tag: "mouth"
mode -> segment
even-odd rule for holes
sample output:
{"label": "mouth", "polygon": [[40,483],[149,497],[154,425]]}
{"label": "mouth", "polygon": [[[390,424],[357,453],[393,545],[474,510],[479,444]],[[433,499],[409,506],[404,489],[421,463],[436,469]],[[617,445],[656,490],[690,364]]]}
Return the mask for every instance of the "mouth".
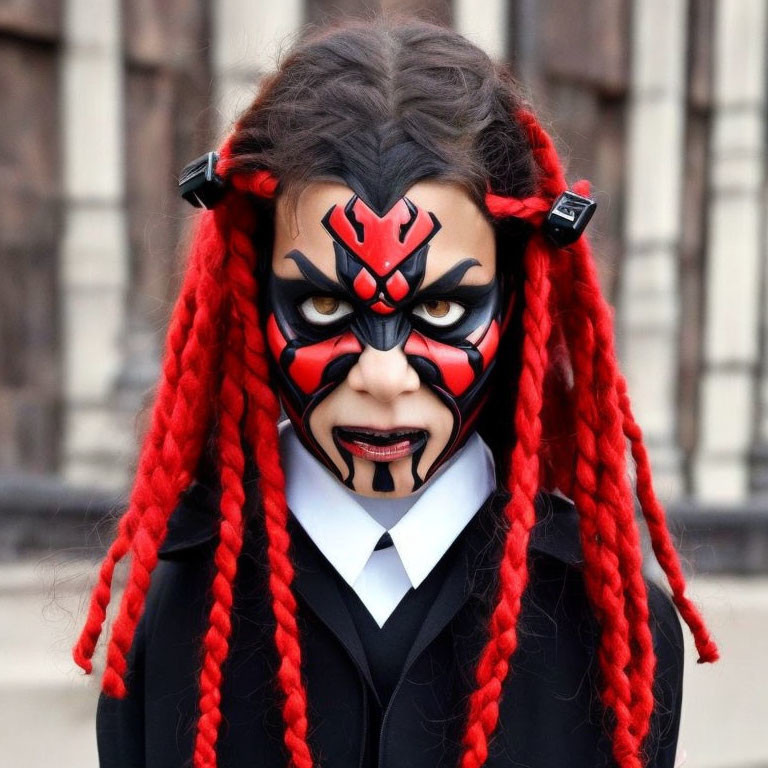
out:
{"label": "mouth", "polygon": [[388,430],[380,430],[355,426],[353,427],[333,427],[333,436],[338,445],[356,457],[375,462],[392,462],[414,454],[426,444],[429,436],[427,430],[411,428],[399,428]]}

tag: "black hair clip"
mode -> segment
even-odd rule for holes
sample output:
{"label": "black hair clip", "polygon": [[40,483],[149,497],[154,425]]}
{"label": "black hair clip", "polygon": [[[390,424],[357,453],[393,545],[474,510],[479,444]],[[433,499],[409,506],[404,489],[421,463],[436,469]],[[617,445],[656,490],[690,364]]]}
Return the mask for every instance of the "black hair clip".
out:
{"label": "black hair clip", "polygon": [[211,151],[186,165],[180,176],[178,184],[181,196],[195,207],[210,209],[223,197],[226,187],[226,181],[215,173],[216,166],[218,159],[218,153]]}
{"label": "black hair clip", "polygon": [[581,236],[594,213],[598,204],[592,199],[581,196],[569,191],[563,191],[555,201],[546,218],[543,225],[544,232],[559,248],[572,244]]}

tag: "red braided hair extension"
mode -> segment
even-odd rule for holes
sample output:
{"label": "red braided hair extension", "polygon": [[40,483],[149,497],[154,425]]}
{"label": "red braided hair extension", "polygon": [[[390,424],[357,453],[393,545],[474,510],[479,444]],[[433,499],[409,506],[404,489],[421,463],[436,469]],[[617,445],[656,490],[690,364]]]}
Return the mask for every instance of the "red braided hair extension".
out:
{"label": "red braided hair extension", "polygon": [[604,684],[602,692],[605,706],[613,710],[615,716],[614,751],[622,757],[636,752],[636,742],[631,733],[631,686],[626,670],[631,658],[624,590],[620,572],[616,525],[612,507],[607,507],[600,495],[600,479],[603,470],[597,435],[600,430],[599,405],[594,395],[595,379],[594,332],[590,324],[583,323],[570,333],[571,356],[574,374],[576,439],[576,462],[572,495],[579,513],[582,544],[585,562],[584,575],[587,592],[602,629],[598,657]]}
{"label": "red braided hair extension", "polygon": [[[708,631],[699,612],[685,595],[685,582],[679,558],[672,542],[666,522],[666,516],[653,488],[652,475],[648,454],[642,439],[642,432],[632,413],[625,380],[616,366],[616,386],[623,417],[623,430],[630,442],[633,458],[636,464],[636,488],[639,502],[650,533],[654,552],[668,579],[676,606],[692,632],[699,655],[699,663],[715,662],[718,657],[717,648]],[[586,281],[590,289],[585,294],[592,302],[592,313],[600,319],[599,326],[605,329],[605,338],[611,350],[613,345],[611,311],[601,293],[599,280],[590,255],[583,252],[589,247],[587,238],[581,238],[573,247],[580,255],[583,266],[578,275],[572,275],[572,279]],[[529,130],[539,135],[539,142],[546,145],[546,157],[549,161],[548,178],[555,178],[565,184],[561,166],[552,142],[536,121],[531,113],[527,113]],[[574,184],[574,191],[586,195],[590,194],[587,182]],[[564,188],[559,186],[553,190],[555,195]]]}
{"label": "red braided hair extension", "polygon": [[[634,504],[626,467],[626,444],[616,385],[618,367],[613,349],[611,318],[601,294],[595,293],[596,273],[585,241],[573,245],[573,260],[578,300],[585,302],[585,314],[592,317],[594,340],[596,391],[599,398],[600,430],[596,435],[602,467],[600,494],[609,502],[608,507],[615,520],[618,561],[624,587],[631,656],[627,672],[631,691],[629,728],[640,747],[649,727],[654,702],[652,689],[655,669],[655,658],[650,630],[647,594],[642,572],[642,553],[638,529],[634,514]],[[590,301],[593,307],[602,302],[599,313],[590,312]],[[584,277],[588,272],[592,279],[587,283]]]}
{"label": "red braided hair extension", "polygon": [[[575,244],[556,253],[551,267],[553,340],[563,341],[552,359],[569,356],[573,380],[551,369],[544,384],[556,407],[557,417],[550,412],[553,402],[548,402],[541,417],[547,431],[540,452],[560,465],[542,469],[542,478],[548,477],[574,498],[579,513],[587,592],[602,630],[599,657],[603,681],[603,702],[615,715],[614,754],[620,766],[642,766],[642,743],[647,734],[654,703],[652,690],[655,668],[646,589],[642,574],[642,556],[631,488],[626,471],[626,436],[630,441],[637,468],[637,493],[657,556],[668,577],[678,609],[694,635],[701,661],[714,661],[718,652],[697,610],[685,596],[685,581],[660,505],[653,491],[649,462],[642,435],[632,415],[624,380],[619,371],[614,349],[611,310],[603,297],[587,240],[582,236]],[[521,109],[517,117],[525,128],[540,172],[539,195],[522,200],[487,194],[488,210],[496,217],[515,216],[539,227],[556,196],[566,188],[562,167],[553,144],[532,113]],[[563,435],[562,419],[569,404],[572,411]],[[583,182],[573,187],[579,194],[588,194],[588,186]],[[574,426],[569,448],[566,430]]]}
{"label": "red braided hair extension", "polygon": [[539,456],[544,375],[547,367],[547,346],[550,332],[548,263],[550,248],[540,233],[535,233],[525,252],[522,365],[515,413],[516,443],[512,452],[508,481],[511,498],[505,509],[505,516],[509,524],[500,568],[498,596],[491,620],[491,634],[479,661],[476,674],[477,686],[470,699],[461,768],[479,768],[485,762],[488,752],[488,738],[497,725],[502,684],[507,675],[510,657],[517,646],[516,624],[528,578],[527,553],[529,536],[536,519],[535,497],[540,485]]}
{"label": "red braided hair extension", "polygon": [[[194,768],[213,768],[216,764],[216,745],[221,718],[220,704],[221,698],[222,666],[228,655],[231,630],[231,617],[238,560],[242,548],[244,528],[243,517],[243,506],[245,499],[243,484],[245,461],[241,435],[241,422],[245,409],[245,397],[243,389],[243,328],[232,295],[237,289],[233,281],[231,265],[236,261],[232,249],[225,269],[229,326],[222,358],[222,378],[219,396],[217,439],[221,488],[219,537],[214,556],[215,573],[211,587],[212,599],[208,627],[203,640],[204,654],[199,686],[199,714],[193,759]],[[216,211],[216,216],[223,216],[228,210],[224,207]],[[230,239],[231,248],[235,239]]]}
{"label": "red braided hair extension", "polygon": [[[581,519],[587,571],[594,567],[602,574],[604,588],[591,594],[593,602],[603,617],[600,651],[601,669],[606,680],[614,681],[602,691],[606,704],[613,707],[616,714],[615,744],[614,751],[620,763],[635,764],[640,743],[638,728],[645,730],[653,705],[651,691],[655,661],[649,635],[646,592],[639,561],[639,542],[627,486],[623,436],[617,416],[615,399],[605,381],[605,367],[601,366],[600,345],[595,328],[591,327],[586,353],[574,357],[575,378],[580,379],[580,370],[589,356],[595,359],[588,362],[593,385],[580,387],[578,407],[590,410],[592,435],[587,436],[583,430],[579,444],[579,460],[589,453],[592,462],[584,465],[595,472],[596,541],[587,544],[585,540],[593,537],[586,517]],[[635,714],[636,704],[644,699],[651,702],[644,717]],[[622,531],[625,526],[634,533],[634,543],[627,544],[627,538]],[[635,669],[643,669],[648,676],[637,683]],[[577,504],[583,503],[584,492],[573,493]],[[618,611],[623,604],[624,616]]]}
{"label": "red braided hair extension", "polygon": [[[582,390],[588,397],[599,397],[593,459],[598,459],[600,469],[597,492],[598,533],[603,538],[597,555],[606,563],[605,577],[612,580],[616,563],[620,568],[627,624],[620,620],[621,626],[613,633],[603,632],[601,647],[604,675],[610,666],[612,673],[618,673],[619,665],[610,659],[617,653],[624,657],[629,646],[630,659],[627,671],[630,699],[628,705],[629,718],[625,721],[626,690],[623,674],[616,690],[605,689],[608,699],[615,698],[614,705],[619,707],[616,731],[622,743],[627,730],[640,747],[647,732],[653,707],[652,689],[655,666],[645,584],[642,574],[642,559],[639,533],[633,512],[633,499],[626,468],[626,447],[616,385],[618,370],[613,344],[612,320],[609,308],[602,296],[586,238],[581,238],[570,248],[574,287],[573,298],[579,326],[592,325],[592,343],[584,347],[582,339],[574,338],[574,345],[578,350],[574,360],[583,362],[588,352],[595,355],[594,366],[589,366],[589,376],[575,376],[582,381],[591,381],[594,373],[594,395],[590,387]],[[525,122],[538,164],[547,178],[563,178],[562,168],[552,141],[529,113]],[[627,744],[616,743],[617,754],[626,752],[630,739],[626,738]],[[589,195],[588,185],[576,185],[575,192]],[[582,407],[589,408],[589,404],[582,397]],[[594,598],[600,601],[602,594],[596,591]],[[579,366],[574,364],[574,373],[578,372]],[[592,451],[591,441],[586,449]],[[611,529],[607,536],[606,525]]]}
{"label": "red braided hair extension", "polygon": [[[580,384],[579,412],[592,414],[593,440],[585,429],[589,419],[581,421],[579,458],[590,457],[581,463],[582,471],[576,473],[577,481],[590,468],[598,479],[596,503],[593,511],[590,499],[582,513],[582,537],[588,539],[600,536],[600,546],[592,553],[603,562],[602,577],[604,585],[613,585],[611,597],[592,579],[592,597],[596,607],[607,598],[609,602],[604,621],[600,652],[603,675],[616,681],[605,689],[604,700],[616,709],[616,754],[626,754],[633,738],[639,747],[646,734],[653,708],[652,689],[655,665],[650,629],[646,589],[642,574],[642,561],[639,534],[633,512],[632,492],[626,470],[626,449],[616,387],[617,365],[614,352],[611,315],[602,296],[586,238],[582,238],[571,248],[571,304],[575,309],[575,317],[569,328],[572,338],[574,376]],[[523,118],[537,163],[546,178],[561,183],[564,176],[554,145],[531,113],[524,113]],[[574,488],[574,496],[579,506],[584,503],[582,488]],[[592,325],[592,334],[583,338],[578,331]],[[575,192],[588,195],[588,187],[576,185]],[[628,650],[630,655],[626,676],[622,670]],[[588,523],[592,510],[596,515],[596,528]],[[626,622],[618,610],[623,601]],[[621,580],[616,579],[616,565],[621,572]],[[593,353],[596,357],[593,366],[588,358]],[[599,398],[596,411],[592,404],[595,397]],[[592,560],[587,561],[588,580]]]}
{"label": "red braided hair extension", "polygon": [[[637,752],[636,741],[630,731],[631,688],[625,669],[630,660],[629,634],[624,607],[624,596],[619,571],[618,555],[615,550],[616,528],[612,515],[603,509],[598,495],[599,459],[595,434],[599,417],[597,405],[591,391],[593,372],[593,339],[589,325],[579,325],[581,337],[575,345],[571,334],[568,341],[574,374],[574,391],[576,442],[582,449],[577,451],[573,485],[573,495],[579,511],[584,541],[586,586],[602,628],[602,640],[599,655],[605,683],[605,704],[613,710],[617,720],[614,735],[615,750],[623,755]],[[553,201],[545,197],[516,200],[488,194],[487,199],[488,209],[496,216],[509,215],[524,219],[539,228]],[[542,185],[554,197],[558,192],[556,186],[558,177],[542,173]],[[529,129],[532,148],[541,168],[540,154],[541,139]],[[529,113],[523,113],[522,122],[530,124],[534,120]],[[605,553],[601,558],[598,540],[604,544]],[[562,253],[556,251],[551,261],[562,259]],[[565,318],[566,327],[571,327],[570,318]]]}
{"label": "red braided hair extension", "polygon": [[243,520],[242,509],[245,497],[243,487],[244,454],[241,442],[240,423],[245,401],[242,388],[242,330],[232,317],[223,363],[224,371],[219,399],[220,410],[218,440],[221,487],[219,538],[214,557],[216,570],[211,589],[213,601],[209,616],[209,624],[203,640],[204,656],[199,686],[199,714],[193,764],[197,768],[217,765],[215,748],[221,719],[220,709],[222,666],[228,654],[235,577],[237,572],[237,560],[243,543]]}
{"label": "red braided hair extension", "polygon": [[[279,403],[269,384],[266,348],[257,311],[258,288],[254,275],[256,257],[251,238],[255,229],[255,219],[251,205],[242,196],[233,196],[230,202],[217,211],[217,215],[230,220],[229,228],[222,225],[222,231],[229,231],[229,256],[226,269],[232,303],[232,316],[238,324],[238,342],[231,356],[229,346],[225,358],[225,373],[229,364],[239,380],[236,391],[230,392],[238,418],[228,418],[231,448],[236,462],[232,475],[236,496],[231,513],[227,513],[222,499],[222,538],[216,554],[217,573],[213,586],[214,601],[209,628],[205,641],[206,651],[200,688],[200,716],[194,759],[198,767],[216,765],[215,746],[221,717],[218,704],[220,700],[221,667],[227,655],[233,584],[237,568],[237,559],[242,543],[242,505],[244,498],[242,487],[243,456],[239,441],[239,418],[243,411],[243,387],[248,397],[245,436],[253,445],[269,542],[268,553],[271,568],[270,583],[276,620],[276,643],[282,658],[278,678],[286,699],[283,712],[286,727],[285,740],[294,766],[311,768],[312,762],[307,741],[307,700],[300,673],[301,656],[296,619],[296,603],[289,587],[294,573],[288,557],[287,510],[284,493],[284,479],[280,465],[277,426]],[[268,176],[258,174],[253,181],[261,193],[271,194],[275,189]],[[226,483],[222,464],[222,485]]]}
{"label": "red braided hair extension", "polygon": [[[160,447],[156,436],[164,434],[171,416],[181,370],[181,358],[189,338],[189,333],[194,317],[198,274],[193,260],[182,285],[179,297],[170,320],[166,343],[166,350],[157,397],[153,410],[149,434],[154,439],[148,439],[143,445],[138,465],[137,474],[147,479],[156,461]],[[120,518],[117,534],[106,555],[100,568],[98,581],[93,590],[86,621],[73,651],[75,662],[89,674],[92,670],[92,657],[106,617],[106,610],[111,598],[111,586],[116,565],[128,552],[137,526],[143,515],[149,501],[146,492],[147,484],[136,482],[134,486],[126,513]]]}
{"label": "red braided hair extension", "polygon": [[[110,640],[102,689],[109,695],[124,697],[127,658],[169,519],[181,493],[191,483],[213,420],[211,397],[219,372],[222,376],[217,404],[219,460],[222,487],[220,537],[214,559],[216,571],[212,588],[213,600],[204,641],[204,660],[200,683],[200,710],[194,754],[195,766],[215,766],[220,710],[222,667],[228,653],[234,583],[243,532],[243,454],[240,442],[241,416],[246,412],[244,434],[254,449],[268,537],[269,581],[276,621],[275,642],[282,659],[277,678],[285,696],[283,715],[286,726],[285,741],[294,766],[308,768],[313,765],[307,741],[307,700],[301,677],[301,655],[296,618],[297,605],[291,590],[293,571],[288,554],[287,511],[277,435],[279,401],[270,386],[265,344],[256,307],[255,252],[250,238],[255,227],[252,204],[241,194],[232,194],[213,212],[202,213],[196,229],[188,271],[169,325],[167,350],[150,429],[145,438],[130,505],[118,524],[118,534],[103,561],[83,631],[73,652],[76,661],[88,672],[109,601],[115,564],[131,550],[132,562],[126,587]],[[269,198],[274,195],[278,180],[264,172],[228,179],[235,190]],[[226,295],[229,315],[222,359],[218,318]],[[217,171],[226,172],[229,146],[225,144]]]}
{"label": "red braided hair extension", "polygon": [[[275,641],[281,660],[277,675],[284,698],[282,712],[285,728],[284,739],[294,768],[312,768],[313,762],[307,740],[307,695],[301,677],[301,650],[297,620],[297,604],[291,588],[294,572],[289,555],[290,540],[287,528],[288,510],[285,498],[285,480],[280,460],[277,424],[280,413],[279,401],[270,384],[266,345],[258,312],[257,296],[258,288],[254,275],[255,255],[252,244],[252,237],[256,224],[246,205],[232,231],[232,269],[235,305],[244,327],[244,348],[243,353],[245,388],[248,395],[248,406],[245,422],[245,436],[252,447],[259,476],[259,488],[267,538],[267,555],[269,567],[269,585],[276,624]],[[231,179],[234,187],[266,196],[274,194],[277,182],[266,173],[257,173],[245,178],[236,176]]]}
{"label": "red braided hair extension", "polygon": [[[284,477],[280,463],[278,434],[279,402],[270,385],[265,343],[257,310],[258,287],[254,274],[256,259],[252,238],[257,225],[253,208],[244,195],[232,194],[216,211],[221,231],[226,233],[229,250],[226,273],[232,305],[232,318],[238,325],[239,342],[228,364],[229,348],[225,356],[225,372],[229,368],[240,380],[237,399],[233,390],[229,395],[242,415],[241,393],[247,394],[244,436],[252,447],[259,478],[259,484],[268,542],[267,552],[270,569],[269,584],[276,623],[275,640],[281,659],[277,680],[285,697],[283,712],[286,745],[295,768],[310,768],[313,764],[307,740],[307,699],[301,676],[301,653],[296,615],[297,607],[291,588],[293,569],[289,557],[288,514],[284,490]],[[237,559],[242,543],[242,454],[237,454],[237,470],[231,473],[236,492],[230,511],[225,510],[222,498],[222,536],[216,555],[217,572],[213,587],[214,602],[205,643],[206,651],[200,687],[200,712],[194,758],[196,768],[216,766],[215,746],[221,717],[219,708],[221,667],[227,656],[232,604],[232,586],[237,572]],[[234,177],[230,180],[236,189],[255,190],[262,196],[273,195],[276,183],[268,174],[255,174],[249,178]],[[233,420],[230,426],[230,443],[234,445],[237,423]],[[226,481],[222,465],[222,485]]]}
{"label": "red braided hair extension", "polygon": [[[221,298],[221,281],[217,276],[223,257],[223,250],[211,215],[202,217],[197,229],[192,254],[192,273],[196,273],[195,310],[187,342],[182,351],[179,365],[181,372],[174,390],[163,381],[156,406],[170,415],[153,418],[152,429],[145,438],[146,472],[137,473],[133,494],[138,504],[126,513],[128,519],[122,525],[126,540],[130,535],[132,560],[125,592],[112,630],[103,682],[104,692],[117,697],[125,696],[126,655],[131,647],[136,626],[141,615],[152,572],[157,561],[157,552],[165,536],[167,521],[181,494],[188,486],[199,461],[210,424],[210,394],[219,369],[218,360],[220,349],[216,324]],[[112,555],[119,554],[125,546],[124,540]],[[93,627],[86,626],[86,632],[93,636]],[[102,582],[96,588],[104,592]]]}
{"label": "red braided hair extension", "polygon": [[675,549],[667,526],[665,512],[657,498],[653,488],[650,461],[642,437],[642,432],[633,415],[624,377],[620,376],[618,380],[618,389],[624,420],[624,430],[630,441],[632,453],[636,466],[636,481],[637,493],[650,534],[654,554],[665,573],[672,590],[674,602],[693,635],[699,656],[699,663],[715,662],[719,657],[718,649],[707,628],[699,611],[685,594],[686,585],[679,557]]}

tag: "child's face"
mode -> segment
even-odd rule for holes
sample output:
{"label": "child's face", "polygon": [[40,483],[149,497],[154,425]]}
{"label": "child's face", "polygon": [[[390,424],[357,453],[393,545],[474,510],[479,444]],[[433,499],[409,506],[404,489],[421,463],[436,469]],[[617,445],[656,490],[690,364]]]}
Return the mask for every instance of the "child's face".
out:
{"label": "child's face", "polygon": [[427,181],[417,183],[382,216],[369,208],[347,185],[315,182],[301,193],[294,217],[278,199],[267,320],[268,344],[276,364],[283,403],[301,441],[350,488],[367,496],[404,496],[417,490],[467,437],[483,402],[499,339],[500,289],[496,274],[495,231],[465,191],[457,185]]}

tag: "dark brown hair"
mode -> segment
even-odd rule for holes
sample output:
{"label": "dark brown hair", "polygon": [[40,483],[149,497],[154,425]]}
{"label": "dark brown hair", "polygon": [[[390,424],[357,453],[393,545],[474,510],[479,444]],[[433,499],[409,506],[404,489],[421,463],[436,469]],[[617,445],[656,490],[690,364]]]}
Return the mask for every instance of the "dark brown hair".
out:
{"label": "dark brown hair", "polygon": [[282,61],[279,70],[266,81],[256,103],[239,119],[231,147],[231,172],[240,174],[267,168],[280,182],[279,192],[291,198],[308,180],[337,180],[352,186],[371,206],[384,211],[416,181],[427,178],[456,182],[465,188],[481,209],[488,184],[499,194],[523,197],[534,190],[534,161],[524,133],[513,117],[521,101],[516,83],[506,69],[496,64],[480,49],[450,29],[416,20],[394,20],[384,17],[371,22],[352,22],[322,30],[299,43]]}

